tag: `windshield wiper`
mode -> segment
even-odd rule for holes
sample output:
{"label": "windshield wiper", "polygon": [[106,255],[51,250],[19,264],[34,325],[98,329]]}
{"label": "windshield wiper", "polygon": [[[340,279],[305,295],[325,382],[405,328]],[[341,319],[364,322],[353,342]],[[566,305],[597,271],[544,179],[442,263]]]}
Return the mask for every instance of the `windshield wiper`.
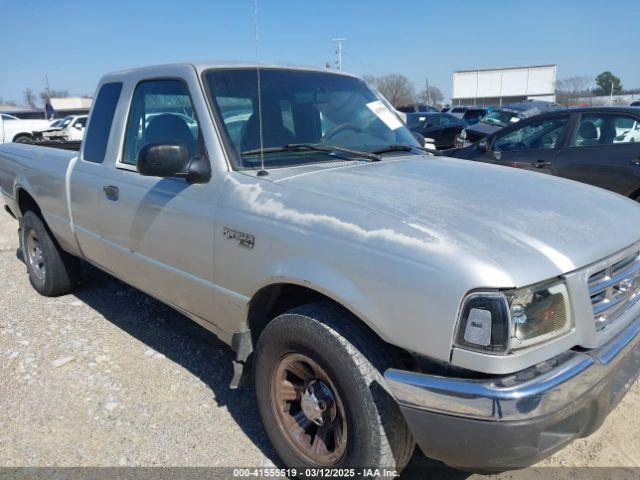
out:
{"label": "windshield wiper", "polygon": [[255,155],[262,153],[266,154],[280,152],[301,151],[306,150],[324,152],[330,153],[335,152],[340,152],[368,159],[371,161],[379,161],[382,159],[377,154],[363,151],[355,150],[343,147],[332,145],[326,145],[314,143],[299,143],[295,144],[288,144],[278,147],[272,147],[261,149],[256,149],[245,151],[241,153],[242,156]]}
{"label": "windshield wiper", "polygon": [[383,147],[372,152],[374,154],[380,154],[394,152],[411,152],[414,150],[422,150],[429,153],[433,153],[430,150],[424,147],[415,146],[402,144],[393,144],[386,147]]}

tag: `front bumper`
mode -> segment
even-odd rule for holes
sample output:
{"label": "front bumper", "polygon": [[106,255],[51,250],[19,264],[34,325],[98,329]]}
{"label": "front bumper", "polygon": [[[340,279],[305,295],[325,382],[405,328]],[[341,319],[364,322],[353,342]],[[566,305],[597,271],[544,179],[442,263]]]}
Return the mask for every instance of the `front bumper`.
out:
{"label": "front bumper", "polygon": [[587,351],[571,351],[515,374],[481,379],[452,378],[391,369],[385,371],[385,377],[418,444],[427,456],[461,468],[485,470],[502,470],[526,467],[550,455],[576,438],[587,436],[596,430],[637,378],[640,371],[640,316],[608,342],[599,348]]}

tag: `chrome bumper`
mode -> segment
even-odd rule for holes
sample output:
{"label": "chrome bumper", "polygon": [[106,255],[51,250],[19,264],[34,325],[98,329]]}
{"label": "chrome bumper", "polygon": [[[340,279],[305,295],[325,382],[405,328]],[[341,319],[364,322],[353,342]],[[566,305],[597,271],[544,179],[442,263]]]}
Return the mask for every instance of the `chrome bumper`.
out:
{"label": "chrome bumper", "polygon": [[640,370],[640,316],[606,344],[597,349],[583,352],[571,351],[523,371],[510,375],[483,380],[458,379],[390,369],[385,372],[385,377],[397,402],[403,406],[416,409],[483,420],[524,420],[553,413],[585,394],[614,375],[616,381],[612,388],[626,391],[637,377]]}
{"label": "chrome bumper", "polygon": [[640,316],[602,347],[588,351],[569,351],[553,359],[512,375],[480,379],[450,378],[389,369],[385,373],[385,378],[419,446],[427,456],[456,467],[475,470],[507,470],[529,466],[545,458],[575,439],[589,435],[595,431],[631,386],[640,373]]}

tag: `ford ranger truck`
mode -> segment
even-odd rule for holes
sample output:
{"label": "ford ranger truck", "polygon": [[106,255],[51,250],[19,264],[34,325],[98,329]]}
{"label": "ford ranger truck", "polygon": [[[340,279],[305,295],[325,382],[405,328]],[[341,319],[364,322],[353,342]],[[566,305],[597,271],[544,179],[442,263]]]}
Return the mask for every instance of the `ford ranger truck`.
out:
{"label": "ford ranger truck", "polygon": [[44,296],[64,295],[77,286],[80,258],[158,299],[217,334],[235,350],[233,387],[244,384],[252,371],[257,404],[267,434],[285,466],[308,469],[378,467],[401,471],[417,444],[427,456],[460,468],[496,471],[528,466],[597,429],[635,380],[640,367],[640,205],[616,194],[572,181],[509,168],[434,156],[425,152],[397,116],[360,78],[334,71],[238,63],[200,63],[150,67],[109,74],[100,81],[80,152],[17,144],[0,146],[0,186],[7,210],[19,220],[20,243],[31,285]]}

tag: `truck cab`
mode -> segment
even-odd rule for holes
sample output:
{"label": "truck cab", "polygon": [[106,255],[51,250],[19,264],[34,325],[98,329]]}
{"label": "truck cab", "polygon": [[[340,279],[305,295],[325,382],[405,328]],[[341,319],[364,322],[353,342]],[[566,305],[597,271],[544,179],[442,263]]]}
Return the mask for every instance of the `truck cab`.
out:
{"label": "truck cab", "polygon": [[30,282],[42,295],[55,296],[70,292],[80,280],[78,259],[83,259],[169,305],[216,334],[234,350],[233,388],[243,385],[252,370],[258,408],[267,434],[284,464],[291,468],[346,468],[341,476],[356,476],[355,467],[374,466],[397,472],[407,464],[416,443],[428,456],[465,469],[511,469],[533,464],[572,440],[593,433],[640,373],[640,211],[636,203],[615,194],[561,178],[428,154],[386,102],[360,78],[342,72],[274,65],[197,63],[149,67],[108,74],[100,82],[79,153],[27,145],[0,146],[0,190],[9,210],[19,219],[19,235]]}

